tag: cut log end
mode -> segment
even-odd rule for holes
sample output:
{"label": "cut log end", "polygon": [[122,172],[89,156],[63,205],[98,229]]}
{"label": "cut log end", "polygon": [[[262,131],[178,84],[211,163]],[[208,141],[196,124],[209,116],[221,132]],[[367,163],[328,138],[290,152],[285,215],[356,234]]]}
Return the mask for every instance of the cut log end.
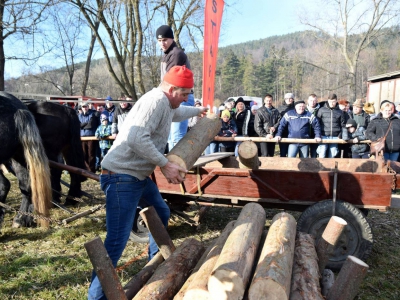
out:
{"label": "cut log end", "polygon": [[342,225],[345,226],[347,225],[347,223],[344,219],[337,216],[332,216],[331,218],[337,223]]}
{"label": "cut log end", "polygon": [[354,263],[362,267],[369,268],[368,264],[367,264],[358,258],[353,256],[351,256],[349,255],[347,259],[352,261]]}
{"label": "cut log end", "polygon": [[211,298],[216,300],[231,299],[241,299],[244,293],[244,286],[242,280],[237,273],[229,270],[217,269],[210,277],[208,283],[208,288]]}
{"label": "cut log end", "polygon": [[193,299],[200,300],[209,300],[210,298],[210,293],[207,291],[209,290],[197,289],[193,289],[191,290],[186,292],[184,298],[182,299],[187,300],[195,300]]}

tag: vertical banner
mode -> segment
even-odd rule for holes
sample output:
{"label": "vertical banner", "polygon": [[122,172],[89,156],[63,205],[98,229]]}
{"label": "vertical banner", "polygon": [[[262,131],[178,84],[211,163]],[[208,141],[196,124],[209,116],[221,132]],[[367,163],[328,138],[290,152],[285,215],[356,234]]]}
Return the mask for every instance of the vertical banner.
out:
{"label": "vertical banner", "polygon": [[224,4],[224,0],[206,0],[205,11],[204,36],[203,66],[203,84],[202,88],[203,106],[208,106],[212,109],[214,102],[214,94],[215,76],[217,59],[218,49],[218,43],[220,32],[220,28]]}

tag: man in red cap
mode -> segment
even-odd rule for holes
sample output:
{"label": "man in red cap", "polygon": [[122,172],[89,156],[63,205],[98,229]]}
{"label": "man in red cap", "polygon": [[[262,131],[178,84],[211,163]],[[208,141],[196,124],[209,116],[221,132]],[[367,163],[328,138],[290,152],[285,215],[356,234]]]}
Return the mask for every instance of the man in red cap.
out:
{"label": "man in red cap", "polygon": [[[106,219],[107,233],[104,244],[112,263],[115,267],[127,243],[133,224],[139,200],[143,201],[149,206],[153,206],[157,212],[164,225],[167,226],[170,212],[156,185],[149,177],[158,165],[169,183],[178,184],[184,180],[179,173],[188,171],[163,156],[172,122],[178,122],[204,113],[209,109],[202,107],[179,106],[182,102],[186,102],[193,86],[193,73],[184,66],[174,66],[166,73],[161,84],[141,97],[127,115],[114,143],[102,162],[102,169],[100,177],[100,185],[106,196]],[[94,271],[88,294],[88,299],[105,299],[99,280]],[[149,234],[149,260],[158,252],[158,248],[153,238]]]}

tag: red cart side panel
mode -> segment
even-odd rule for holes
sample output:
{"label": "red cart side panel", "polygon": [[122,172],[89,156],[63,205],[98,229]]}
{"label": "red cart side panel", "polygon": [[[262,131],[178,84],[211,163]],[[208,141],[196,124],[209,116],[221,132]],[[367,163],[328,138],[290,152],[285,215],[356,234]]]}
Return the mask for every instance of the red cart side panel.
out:
{"label": "red cart side panel", "polygon": [[[200,168],[200,178],[201,191],[206,194],[221,195],[221,199],[228,197],[271,198],[285,200],[284,198],[292,200],[316,202],[327,199],[332,199],[333,185],[333,172],[326,171],[316,172],[270,170],[246,170],[234,168]],[[343,172],[338,172],[337,199],[358,205],[390,206],[391,196],[391,186],[393,179],[393,175],[387,173]],[[161,191],[182,192],[179,185],[168,184],[158,167],[153,178]],[[191,194],[197,194],[198,188],[198,175],[194,173],[188,173],[183,185],[184,191]]]}

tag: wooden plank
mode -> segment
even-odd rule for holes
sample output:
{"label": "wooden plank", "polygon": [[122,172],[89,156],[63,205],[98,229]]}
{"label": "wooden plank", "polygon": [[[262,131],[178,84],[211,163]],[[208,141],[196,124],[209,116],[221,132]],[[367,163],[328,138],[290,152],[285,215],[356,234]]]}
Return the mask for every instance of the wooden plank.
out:
{"label": "wooden plank", "polygon": [[230,156],[234,156],[234,152],[216,152],[218,153],[213,153],[208,155],[200,156],[196,162],[194,163],[193,168],[201,166],[203,166],[214,161],[218,161],[219,160]]}

